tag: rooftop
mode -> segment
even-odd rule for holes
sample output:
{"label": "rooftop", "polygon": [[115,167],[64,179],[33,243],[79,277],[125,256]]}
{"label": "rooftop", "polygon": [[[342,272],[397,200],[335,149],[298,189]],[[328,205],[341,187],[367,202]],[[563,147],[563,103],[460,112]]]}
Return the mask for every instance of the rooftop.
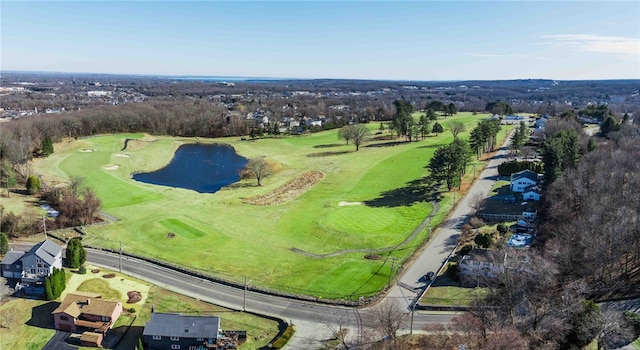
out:
{"label": "rooftop", "polygon": [[143,335],[156,335],[168,337],[173,336],[195,338],[216,338],[220,327],[220,318],[216,316],[187,316],[179,314],[163,313],[152,313],[150,321],[146,323],[143,333]]}

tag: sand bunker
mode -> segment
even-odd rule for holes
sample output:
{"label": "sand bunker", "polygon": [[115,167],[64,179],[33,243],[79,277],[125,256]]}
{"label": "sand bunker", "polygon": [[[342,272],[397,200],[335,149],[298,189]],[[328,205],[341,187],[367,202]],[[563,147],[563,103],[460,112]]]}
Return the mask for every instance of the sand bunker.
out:
{"label": "sand bunker", "polygon": [[83,149],[79,151],[82,152],[86,152],[84,153],[89,152],[94,152],[94,149]]}
{"label": "sand bunker", "polygon": [[348,206],[361,205],[364,203],[360,202],[352,202],[342,201],[337,204],[342,207],[343,206]]}
{"label": "sand bunker", "polygon": [[111,164],[113,165],[108,165],[103,168],[106,170],[115,170],[119,168],[120,166],[117,164]]}
{"label": "sand bunker", "polygon": [[118,153],[120,154],[114,154],[114,156],[119,157],[123,157],[128,158],[131,156],[127,154]]}

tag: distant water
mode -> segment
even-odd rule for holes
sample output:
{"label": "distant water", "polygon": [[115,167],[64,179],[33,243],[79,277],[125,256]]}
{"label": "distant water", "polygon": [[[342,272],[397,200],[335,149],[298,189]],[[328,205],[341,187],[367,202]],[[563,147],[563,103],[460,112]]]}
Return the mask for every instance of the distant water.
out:
{"label": "distant water", "polygon": [[284,78],[262,77],[245,77],[223,76],[163,76],[162,78],[168,79],[181,80],[195,80],[200,81],[223,82],[228,82],[251,81],[269,81],[292,80],[297,80],[290,78]]}
{"label": "distant water", "polygon": [[225,145],[188,144],[179,147],[170,163],[166,167],[150,173],[138,173],[133,175],[133,180],[151,184],[190,189],[202,193],[214,193],[224,187],[240,180],[240,172],[245,166],[248,160],[238,155],[232,147]]}

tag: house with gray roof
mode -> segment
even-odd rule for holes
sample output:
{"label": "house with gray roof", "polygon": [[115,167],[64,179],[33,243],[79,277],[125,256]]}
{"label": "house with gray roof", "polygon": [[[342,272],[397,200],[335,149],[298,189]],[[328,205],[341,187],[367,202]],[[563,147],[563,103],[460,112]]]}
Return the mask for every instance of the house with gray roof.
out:
{"label": "house with gray roof", "polygon": [[11,250],[6,253],[0,264],[1,273],[4,278],[16,279],[20,279],[22,272],[22,266],[21,259],[25,252],[23,251],[17,251]]}
{"label": "house with gray roof", "polygon": [[528,187],[537,185],[541,176],[541,175],[533,171],[527,169],[511,174],[510,179],[510,183],[511,191],[516,192],[522,192]]}
{"label": "house with gray roof", "polygon": [[12,251],[8,252],[0,263],[0,267],[2,272],[2,277],[9,278],[19,279],[21,284],[37,283],[41,282],[53,272],[53,268],[62,269],[62,247],[50,240],[46,240],[35,245],[28,252],[18,251]]}
{"label": "house with gray roof", "polygon": [[178,314],[153,312],[150,321],[145,324],[142,339],[146,349],[159,350],[218,349],[218,339],[222,336],[222,332],[220,328],[220,318],[216,316],[189,316]]}

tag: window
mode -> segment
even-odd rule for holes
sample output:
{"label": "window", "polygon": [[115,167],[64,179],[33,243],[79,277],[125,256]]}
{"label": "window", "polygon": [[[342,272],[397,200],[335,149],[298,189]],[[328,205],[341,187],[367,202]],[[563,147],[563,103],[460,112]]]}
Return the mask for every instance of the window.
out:
{"label": "window", "polygon": [[204,341],[204,338],[199,337],[198,336],[197,341]]}
{"label": "window", "polygon": [[60,316],[60,318],[59,316],[60,320],[64,321],[68,321],[69,319],[69,317],[67,316]]}
{"label": "window", "polygon": [[154,335],[152,336],[153,340],[161,340],[161,336],[159,335]]}
{"label": "window", "polygon": [[171,347],[171,349],[180,349],[180,345],[174,344],[172,344]]}
{"label": "window", "polygon": [[111,317],[107,316],[101,316],[101,321],[106,322],[110,321],[111,319]]}
{"label": "window", "polygon": [[179,337],[175,336],[171,336],[170,340],[171,339],[173,341],[178,341],[179,339]]}

